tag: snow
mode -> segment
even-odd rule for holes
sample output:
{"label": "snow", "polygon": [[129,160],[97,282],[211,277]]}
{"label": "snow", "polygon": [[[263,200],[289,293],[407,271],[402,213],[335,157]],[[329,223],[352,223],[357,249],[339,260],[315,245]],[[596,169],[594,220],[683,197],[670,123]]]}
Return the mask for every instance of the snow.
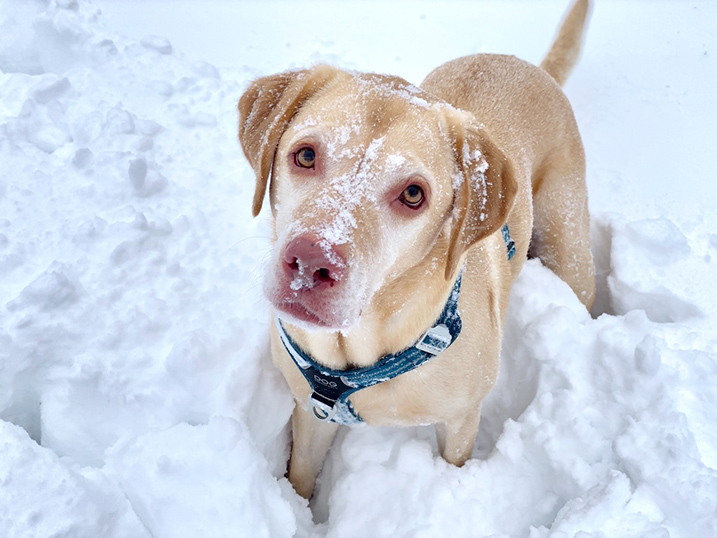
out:
{"label": "snow", "polygon": [[717,537],[717,349],[714,263],[717,253],[713,151],[716,5],[708,2],[597,2],[583,57],[566,89],[585,140],[598,286],[595,318],[588,316],[570,289],[537,261],[527,263],[511,295],[499,382],[485,403],[475,456],[460,470],[439,458],[432,428],[345,428],[330,452],[312,504],[298,497],[283,476],[288,453],[291,395],[269,360],[270,311],[260,291],[270,246],[267,218],[250,219],[254,177],[236,142],[237,99],[251,77],[326,60],[346,68],[399,74],[415,84],[442,61],[473,52],[506,52],[539,62],[565,7],[565,2],[327,3],[273,3],[175,2],[169,17],[166,2],[125,0],[114,2],[0,0],[0,488],[0,534],[5,537],[181,537],[185,536],[416,537]]}

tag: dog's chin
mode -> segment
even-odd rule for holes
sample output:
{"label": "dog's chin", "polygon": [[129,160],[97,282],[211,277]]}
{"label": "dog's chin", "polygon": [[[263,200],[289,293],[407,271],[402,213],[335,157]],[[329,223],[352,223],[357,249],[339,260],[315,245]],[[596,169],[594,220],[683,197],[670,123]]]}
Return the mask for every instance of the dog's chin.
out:
{"label": "dog's chin", "polygon": [[339,313],[319,314],[313,312],[301,304],[296,302],[276,302],[272,301],[278,317],[283,321],[310,332],[325,331],[340,331],[344,332],[350,329],[358,323],[359,315],[348,317]]}

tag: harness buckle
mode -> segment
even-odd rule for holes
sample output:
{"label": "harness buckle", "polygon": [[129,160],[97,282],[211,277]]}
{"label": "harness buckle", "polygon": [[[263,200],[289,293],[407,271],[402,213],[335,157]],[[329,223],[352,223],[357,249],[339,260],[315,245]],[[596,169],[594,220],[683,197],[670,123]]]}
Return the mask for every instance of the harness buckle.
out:
{"label": "harness buckle", "polygon": [[336,402],[327,398],[316,392],[312,392],[307,399],[307,403],[315,418],[323,422],[331,421],[331,420],[336,414],[338,410],[336,406]]}
{"label": "harness buckle", "polygon": [[443,324],[439,324],[429,329],[419,341],[413,346],[418,349],[433,355],[437,355],[439,354],[449,347],[452,341],[452,336],[447,326]]}

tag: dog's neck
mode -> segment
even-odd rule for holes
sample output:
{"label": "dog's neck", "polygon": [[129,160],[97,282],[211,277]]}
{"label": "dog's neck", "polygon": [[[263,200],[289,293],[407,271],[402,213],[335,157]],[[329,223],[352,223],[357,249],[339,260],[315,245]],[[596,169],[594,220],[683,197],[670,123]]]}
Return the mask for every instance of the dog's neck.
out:
{"label": "dog's neck", "polygon": [[429,329],[440,314],[451,291],[458,273],[446,281],[443,266],[429,271],[426,265],[420,264],[387,283],[375,294],[369,305],[362,313],[359,323],[348,331],[320,331],[310,332],[287,324],[287,328],[298,344],[317,361],[332,369],[343,369],[370,366],[386,354],[395,353],[411,345]]}

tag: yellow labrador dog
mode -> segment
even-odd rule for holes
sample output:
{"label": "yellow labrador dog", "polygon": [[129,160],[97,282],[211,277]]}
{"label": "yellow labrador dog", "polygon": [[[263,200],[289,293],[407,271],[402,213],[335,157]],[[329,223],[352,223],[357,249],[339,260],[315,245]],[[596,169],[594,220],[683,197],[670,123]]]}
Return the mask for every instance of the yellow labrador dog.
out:
{"label": "yellow labrador dog", "polygon": [[594,268],[590,249],[584,152],[572,110],[560,87],[577,59],[589,4],[587,0],[578,0],[569,12],[541,69],[511,56],[480,54],[451,61],[433,71],[419,88],[394,76],[348,72],[324,65],[260,78],[252,83],[239,101],[239,140],[256,176],[253,214],[259,214],[268,187],[274,230],[274,249],[264,289],[277,314],[271,333],[273,361],[284,375],[296,399],[289,478],[299,494],[310,498],[323,462],[340,423],[397,426],[435,424],[442,457],[459,466],[470,457],[479,424],[481,404],[496,380],[504,319],[511,287],[529,251],[568,283],[589,310],[595,295]]}

